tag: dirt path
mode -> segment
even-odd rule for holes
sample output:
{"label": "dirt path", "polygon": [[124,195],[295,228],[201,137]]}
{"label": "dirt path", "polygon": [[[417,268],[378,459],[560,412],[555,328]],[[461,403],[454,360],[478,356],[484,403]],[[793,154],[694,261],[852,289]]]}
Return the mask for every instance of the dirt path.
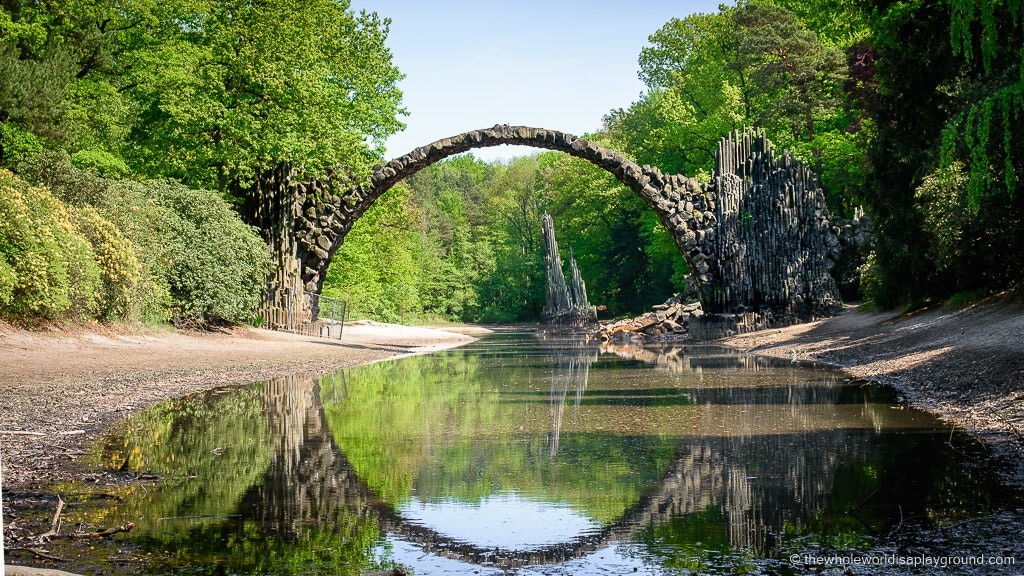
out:
{"label": "dirt path", "polygon": [[76,464],[88,444],[118,419],[163,400],[219,385],[256,381],[273,376],[303,373],[318,373],[394,357],[460,345],[472,340],[471,336],[441,330],[372,323],[347,325],[342,340],[328,340],[265,330],[241,328],[222,333],[202,333],[147,330],[133,335],[98,328],[76,334],[24,332],[0,324],[0,446],[4,489],[40,487],[84,471]]}
{"label": "dirt path", "polygon": [[962,310],[955,311],[936,309],[905,315],[860,312],[857,306],[848,306],[843,314],[823,321],[742,335],[722,340],[728,345],[751,352],[784,358],[817,360],[845,368],[855,377],[885,382],[900,388],[912,405],[930,411],[986,442],[1011,467],[1006,477],[1014,483],[1024,487],[1024,312],[1019,305],[990,301]]}

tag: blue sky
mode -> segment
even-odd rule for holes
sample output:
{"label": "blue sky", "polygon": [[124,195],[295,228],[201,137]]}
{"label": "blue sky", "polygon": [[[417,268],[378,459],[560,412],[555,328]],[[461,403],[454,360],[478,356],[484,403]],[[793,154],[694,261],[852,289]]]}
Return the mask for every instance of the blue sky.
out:
{"label": "blue sky", "polygon": [[[388,42],[397,66],[407,76],[400,84],[409,115],[403,119],[408,128],[388,140],[386,157],[393,158],[438,139],[497,124],[516,124],[559,130],[579,135],[599,129],[604,115],[614,108],[625,108],[638,99],[645,88],[637,77],[637,57],[651,35],[671,18],[717,11],[720,0],[541,0],[352,0],[353,11],[373,11],[392,20]],[[491,160],[533,153],[531,148],[501,146],[473,151],[477,157]]]}

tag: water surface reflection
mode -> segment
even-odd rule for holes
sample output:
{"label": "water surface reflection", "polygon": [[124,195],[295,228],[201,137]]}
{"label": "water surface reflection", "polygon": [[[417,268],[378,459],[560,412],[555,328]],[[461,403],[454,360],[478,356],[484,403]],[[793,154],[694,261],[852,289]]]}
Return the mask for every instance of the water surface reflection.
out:
{"label": "water surface reflection", "polygon": [[669,573],[680,568],[725,573],[747,563],[768,563],[797,542],[827,547],[870,546],[897,527],[923,527],[984,514],[1007,495],[984,470],[963,465],[963,442],[927,415],[900,406],[886,389],[852,385],[836,371],[700,347],[652,348],[592,346],[582,341],[544,340],[528,335],[497,335],[457,350],[360,367],[316,379],[284,379],[178,400],[136,417],[104,446],[104,459],[115,466],[168,473],[167,485],[126,502],[117,513],[139,524],[134,540],[142,546],[180,551],[155,571],[227,571],[270,574],[351,573],[396,560],[420,574],[530,572],[542,564],[544,573]]}

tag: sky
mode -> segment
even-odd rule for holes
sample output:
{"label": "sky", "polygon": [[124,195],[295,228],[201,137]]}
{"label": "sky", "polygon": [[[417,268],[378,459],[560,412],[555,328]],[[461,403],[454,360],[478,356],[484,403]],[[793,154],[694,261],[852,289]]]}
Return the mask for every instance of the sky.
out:
{"label": "sky", "polygon": [[[407,77],[398,84],[404,93],[406,129],[386,141],[388,160],[439,139],[498,124],[523,125],[582,135],[600,130],[603,117],[613,109],[625,108],[639,99],[646,87],[638,78],[638,57],[649,37],[673,17],[682,18],[693,13],[716,13],[721,0],[351,0],[353,11],[374,11],[392,21],[387,43],[396,65]],[[490,161],[531,154],[534,148],[502,146],[473,150],[474,156]]]}

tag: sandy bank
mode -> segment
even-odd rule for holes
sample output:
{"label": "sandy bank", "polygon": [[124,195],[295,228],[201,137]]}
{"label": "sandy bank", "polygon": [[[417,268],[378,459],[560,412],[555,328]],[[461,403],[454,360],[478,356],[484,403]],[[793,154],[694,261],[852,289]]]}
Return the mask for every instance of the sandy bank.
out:
{"label": "sandy bank", "polygon": [[251,382],[275,376],[303,373],[319,373],[385,359],[457,346],[474,340],[472,336],[443,330],[366,322],[348,325],[341,340],[327,340],[259,329],[239,328],[219,333],[205,333],[147,330],[136,334],[99,329],[70,334],[62,331],[27,332],[0,325],[0,440],[4,488],[42,486],[76,471],[76,462],[90,440],[95,439],[116,420],[163,400],[219,385]]}
{"label": "sandy bank", "polygon": [[855,377],[888,383],[902,389],[912,405],[932,412],[985,442],[1011,467],[1007,477],[1019,485],[1024,485],[1024,312],[1018,304],[1004,303],[994,299],[962,310],[931,309],[910,314],[874,313],[862,312],[858,306],[848,306],[844,313],[823,321],[742,335],[723,340],[724,344],[755,353],[791,359],[812,359],[843,367]]}

